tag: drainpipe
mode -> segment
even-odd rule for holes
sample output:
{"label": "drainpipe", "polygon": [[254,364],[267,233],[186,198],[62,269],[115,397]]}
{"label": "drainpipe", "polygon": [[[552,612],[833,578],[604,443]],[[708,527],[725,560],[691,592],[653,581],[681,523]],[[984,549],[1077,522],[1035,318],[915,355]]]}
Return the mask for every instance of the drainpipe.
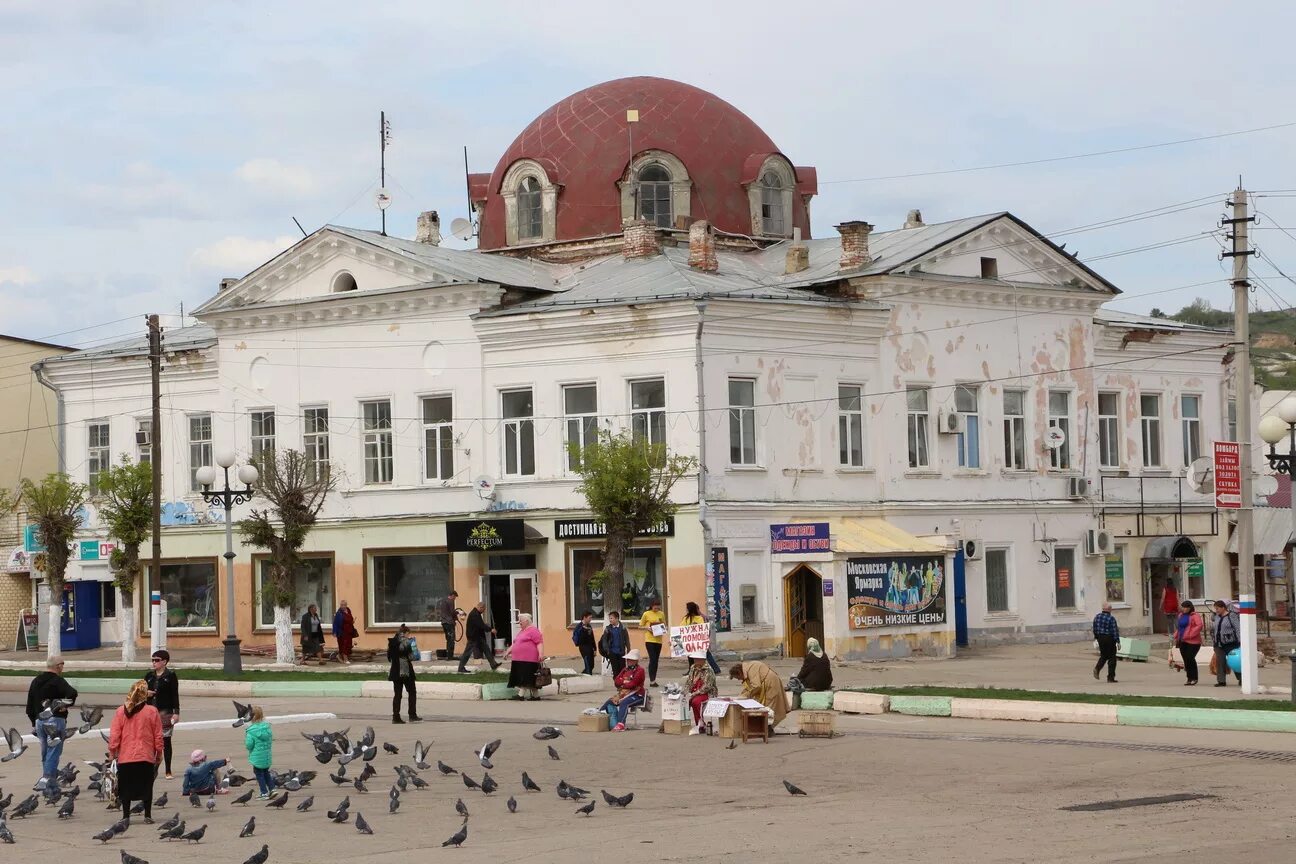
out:
{"label": "drainpipe", "polygon": [[[698,314],[698,319],[695,335],[695,361],[697,394],[698,442],[698,519],[702,530],[703,542],[703,569],[706,574],[711,563],[712,538],[709,526],[706,492],[707,461],[706,456],[706,401],[705,396],[703,346],[702,340],[707,302],[706,298],[700,298],[695,301]],[[709,613],[714,617],[714,608]]]}
{"label": "drainpipe", "polygon": [[65,410],[64,396],[61,391],[45,378],[45,360],[41,360],[30,366],[39,384],[52,391],[56,397],[57,447],[57,463],[59,473],[66,473],[66,449],[65,445],[66,429],[64,420]]}

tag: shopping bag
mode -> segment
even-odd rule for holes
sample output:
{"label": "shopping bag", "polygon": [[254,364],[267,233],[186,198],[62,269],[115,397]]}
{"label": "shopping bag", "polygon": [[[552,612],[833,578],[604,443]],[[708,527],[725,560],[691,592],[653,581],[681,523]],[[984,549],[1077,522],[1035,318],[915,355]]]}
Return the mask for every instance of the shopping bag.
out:
{"label": "shopping bag", "polygon": [[1209,665],[1209,672],[1212,676],[1218,674],[1218,655],[1212,652]]}
{"label": "shopping bag", "polygon": [[1180,650],[1176,647],[1172,646],[1169,650],[1168,655],[1168,665],[1177,670],[1181,670],[1184,668],[1183,659]]}

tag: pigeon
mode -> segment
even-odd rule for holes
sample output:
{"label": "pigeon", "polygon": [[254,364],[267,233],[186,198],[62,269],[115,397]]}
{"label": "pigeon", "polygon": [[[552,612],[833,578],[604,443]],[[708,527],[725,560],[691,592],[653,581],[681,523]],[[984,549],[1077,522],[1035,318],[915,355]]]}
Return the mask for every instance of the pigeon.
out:
{"label": "pigeon", "polygon": [[43,720],[50,720],[54,715],[56,711],[64,710],[72,706],[74,700],[57,698],[46,701],[44,709],[38,714],[38,719]]}
{"label": "pigeon", "polygon": [[2,819],[0,819],[0,842],[3,842],[7,844],[14,844],[15,840],[14,836]]}
{"label": "pigeon", "polygon": [[510,813],[516,813],[517,809],[517,802],[513,796],[510,796],[507,800],[506,804],[508,809]]}
{"label": "pigeon", "polygon": [[481,786],[483,793],[489,795],[498,789],[498,784],[487,772],[484,776]]}
{"label": "pigeon", "polygon": [[526,771],[523,771],[521,779],[524,790],[538,792],[542,791],[540,787],[531,779]]}
{"label": "pigeon", "polygon": [[254,789],[249,789],[248,791],[233,800],[232,804],[246,805],[251,801],[255,794],[256,790]]}
{"label": "pigeon", "polygon": [[299,803],[296,808],[297,812],[307,812],[313,806],[314,800],[314,796],[309,796]]}
{"label": "pigeon", "polygon": [[428,787],[428,782],[415,775],[411,775],[408,782],[416,788],[421,789]]}
{"label": "pigeon", "polygon": [[10,728],[4,733],[3,737],[5,745],[5,752],[3,756],[0,756],[0,763],[10,762],[23,754],[27,748],[22,736],[16,728]]}
{"label": "pigeon", "polygon": [[442,847],[451,846],[460,847],[462,843],[466,841],[468,832],[466,820],[462,827],[452,836],[442,843]]}
{"label": "pigeon", "polygon": [[536,740],[552,740],[563,735],[561,730],[552,726],[544,726],[532,735]]}
{"label": "pigeon", "polygon": [[361,756],[362,761],[369,762],[373,760],[376,756],[378,751],[376,746],[370,746],[363,749]]}
{"label": "pigeon", "polygon": [[250,781],[248,777],[232,772],[226,776],[225,781],[230,787],[236,788]]}
{"label": "pigeon", "polygon": [[92,730],[100,721],[103,715],[103,709],[100,707],[87,707],[83,706],[80,710],[80,715],[83,722],[76,730],[79,734],[86,734]]}
{"label": "pigeon", "polygon": [[182,820],[168,830],[161,832],[159,839],[165,840],[178,839],[185,834],[186,830],[185,822]]}
{"label": "pigeon", "polygon": [[233,724],[233,728],[237,728],[251,721],[252,706],[242,704],[236,701],[233,701],[237,718]]}
{"label": "pigeon", "polygon": [[576,812],[576,814],[582,814],[588,816],[592,814],[596,803],[592,798],[589,803],[583,807],[579,808]]}
{"label": "pigeon", "polygon": [[383,742],[383,747],[384,751],[390,754],[395,755],[399,755],[399,749],[397,746],[387,742]]}
{"label": "pigeon", "polygon": [[367,748],[373,745],[376,739],[376,733],[372,726],[366,726],[365,730],[360,739],[359,744],[361,748]]}
{"label": "pigeon", "polygon": [[369,791],[362,779],[356,778],[353,784],[355,790],[362,793],[366,793]]}
{"label": "pigeon", "polygon": [[178,811],[172,817],[161,824],[157,830],[160,832],[165,832],[170,830],[180,823],[180,817]]}
{"label": "pigeon", "polygon": [[337,811],[329,811],[328,816],[330,820],[337,824],[345,824],[349,819],[349,811],[345,809],[342,809]]}
{"label": "pigeon", "polygon": [[93,835],[93,839],[99,840],[104,843],[116,836],[125,832],[129,827],[129,817],[117,822],[98,834]]}
{"label": "pigeon", "polygon": [[139,815],[143,814],[145,807],[145,801],[140,801],[131,807],[130,811],[130,815]]}
{"label": "pigeon", "polygon": [[266,805],[267,808],[278,809],[283,809],[289,798],[289,793],[285,790],[281,795],[268,801]]}
{"label": "pigeon", "polygon": [[558,753],[553,746],[548,746],[548,754],[552,760],[557,761],[561,761]]}
{"label": "pigeon", "polygon": [[92,835],[92,839],[98,840],[102,843],[105,843],[115,836],[115,835],[110,827],[96,834]]}
{"label": "pigeon", "polygon": [[10,815],[10,818],[24,818],[35,811],[39,804],[39,797],[33,794],[16,805]]}
{"label": "pigeon", "polygon": [[807,793],[795,785],[784,779],[782,783],[789,793],[794,796],[799,795],[805,796]]}
{"label": "pigeon", "polygon": [[635,797],[633,791],[623,796],[616,796],[612,795],[605,790],[600,790],[605,803],[609,806],[623,808],[628,807]]}
{"label": "pigeon", "polygon": [[256,828],[256,819],[253,815],[245,824],[238,835],[240,839],[247,837],[252,836]]}
{"label": "pigeon", "polygon": [[213,793],[213,795],[209,795],[208,799],[206,803],[206,808],[208,812],[213,812],[216,808],[216,800]]}
{"label": "pigeon", "polygon": [[268,845],[263,844],[261,850],[248,858],[243,864],[264,864],[268,858],[269,854]]}
{"label": "pigeon", "polygon": [[363,768],[359,777],[359,780],[366,781],[378,773],[371,763],[366,763]]}
{"label": "pigeon", "polygon": [[340,802],[336,809],[339,810],[345,810],[349,809],[350,804],[349,795],[348,795]]}
{"label": "pigeon", "polygon": [[725,749],[730,750],[736,749],[737,745],[736,740],[731,740],[729,744]]}
{"label": "pigeon", "polygon": [[190,842],[197,843],[201,841],[205,833],[207,825],[205,824],[194,830],[182,835],[179,839]]}
{"label": "pigeon", "polygon": [[457,770],[447,765],[439,759],[436,764],[438,771],[443,775],[447,776],[459,773]]}
{"label": "pigeon", "polygon": [[165,792],[154,801],[153,806],[161,808],[166,807],[168,800],[168,793]]}
{"label": "pigeon", "polygon": [[124,850],[120,850],[120,856],[121,864],[148,864],[148,862],[136,856],[130,854]]}
{"label": "pigeon", "polygon": [[371,827],[364,819],[362,815],[358,811],[355,821],[355,825],[359,834],[371,835],[374,833]]}
{"label": "pigeon", "polygon": [[341,773],[336,774],[329,774],[329,778],[337,785],[341,786],[352,782],[351,778],[347,778]]}
{"label": "pigeon", "polygon": [[75,798],[73,797],[67,797],[57,813],[57,818],[61,819],[73,817]]}
{"label": "pigeon", "polygon": [[196,793],[191,793],[188,798],[188,800],[192,807],[197,808],[201,808],[202,804],[201,797]]}
{"label": "pigeon", "polygon": [[565,781],[560,781],[556,788],[557,795],[562,799],[568,799],[570,795],[568,787]]}
{"label": "pigeon", "polygon": [[389,814],[395,814],[400,805],[400,798],[397,796],[392,796],[389,800]]}
{"label": "pigeon", "polygon": [[490,761],[490,757],[498,750],[502,743],[499,738],[485,744],[477,754],[480,763],[484,768],[489,769],[494,768]]}
{"label": "pigeon", "polygon": [[426,762],[427,750],[422,741],[416,741],[414,751],[414,759],[415,767],[421,770],[428,770],[431,766]]}
{"label": "pigeon", "polygon": [[481,787],[479,783],[471,778],[465,773],[461,773],[463,782],[466,788],[473,789],[480,789]]}
{"label": "pigeon", "polygon": [[466,819],[469,817],[469,811],[461,798],[456,801],[455,809],[458,814]]}

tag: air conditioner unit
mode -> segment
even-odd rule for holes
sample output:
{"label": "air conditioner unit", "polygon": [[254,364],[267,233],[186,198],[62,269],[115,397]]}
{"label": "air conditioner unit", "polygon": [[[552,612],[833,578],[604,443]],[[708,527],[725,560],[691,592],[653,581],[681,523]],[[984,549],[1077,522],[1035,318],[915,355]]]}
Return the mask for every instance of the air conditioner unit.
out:
{"label": "air conditioner unit", "polygon": [[961,434],[965,432],[965,417],[957,412],[953,411],[941,411],[938,415],[938,432],[941,434]]}
{"label": "air conditioner unit", "polygon": [[1092,485],[1091,481],[1087,478],[1079,477],[1068,478],[1068,498],[1083,498],[1089,495]]}
{"label": "air conditioner unit", "polygon": [[962,541],[962,549],[965,560],[981,560],[983,555],[982,542],[978,539],[966,539]]}
{"label": "air conditioner unit", "polygon": [[1114,553],[1114,538],[1110,531],[1103,529],[1089,529],[1085,536],[1085,551],[1088,556],[1104,556]]}
{"label": "air conditioner unit", "polygon": [[138,446],[147,446],[151,445],[151,430],[146,430],[142,429],[135,432],[135,439]]}

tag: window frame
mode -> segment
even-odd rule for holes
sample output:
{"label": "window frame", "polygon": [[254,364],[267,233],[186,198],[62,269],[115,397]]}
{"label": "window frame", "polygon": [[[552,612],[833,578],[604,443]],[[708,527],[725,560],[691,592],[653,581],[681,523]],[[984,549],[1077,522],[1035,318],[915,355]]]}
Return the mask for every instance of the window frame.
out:
{"label": "window frame", "polygon": [[[136,462],[142,464],[151,464],[152,457],[155,447],[155,441],[152,429],[152,417],[136,417],[135,422],[135,429],[136,435],[135,442]],[[139,432],[148,432],[149,443],[145,444],[139,443]]]}
{"label": "window frame", "polygon": [[[249,452],[252,460],[259,460],[267,450],[274,453],[277,427],[275,409],[255,409],[248,412],[249,420]],[[268,420],[269,432],[265,432]]]}
{"label": "window frame", "polygon": [[[645,440],[649,446],[666,445],[666,407],[669,403],[665,375],[627,379],[627,393],[632,437],[637,440]],[[647,385],[650,384],[661,384],[662,403],[660,407],[642,408],[634,408],[634,389],[636,385]],[[654,441],[654,429],[658,430],[656,434],[661,438]],[[638,427],[642,419],[643,428],[642,434]]]}
{"label": "window frame", "polygon": [[[1191,465],[1194,460],[1202,458],[1203,453],[1202,444],[1202,409],[1204,400],[1200,393],[1180,393],[1180,402],[1181,432],[1183,455],[1183,465],[1187,467]],[[1196,416],[1190,418],[1187,413],[1187,400],[1195,400],[1196,406]]]}
{"label": "window frame", "polygon": [[[1027,446],[1027,413],[1029,402],[1029,390],[1022,388],[1007,388],[1002,391],[1001,405],[1003,420],[1004,444],[1004,466],[1006,470],[1023,471],[1029,470],[1031,449]],[[1020,413],[1014,414],[1008,413],[1007,397],[1010,392],[1020,398]],[[1020,452],[1020,461],[1013,457]]]}
{"label": "window frame", "polygon": [[[215,467],[213,454],[214,434],[212,414],[200,412],[186,415],[187,440],[191,494],[200,493],[202,488],[197,481],[197,470],[202,467]],[[206,423],[207,438],[194,438],[194,421]]]}
{"label": "window frame", "polygon": [[[1016,614],[1013,587],[1013,562],[1012,547],[1007,545],[987,546],[982,564],[985,607],[985,616],[1007,616]],[[989,582],[990,576],[990,556],[1002,553],[1004,565],[1003,577],[1004,609],[992,609],[990,605],[991,595]]]}
{"label": "window frame", "polygon": [[[846,469],[858,469],[867,467],[867,431],[864,407],[865,385],[861,383],[849,382],[838,382],[837,408],[838,412],[838,440],[839,467]],[[849,456],[847,448],[854,445],[847,445],[847,439],[856,425],[858,426],[859,448],[859,459],[858,463],[842,457]],[[856,405],[854,409],[842,407],[842,389],[853,389],[857,392],[854,397],[845,397],[856,401]]]}
{"label": "window frame", "polygon": [[[453,393],[439,392],[420,395],[418,400],[421,431],[420,445],[421,457],[421,480],[425,483],[451,483],[455,475],[455,429],[454,416],[455,398]],[[428,422],[427,403],[439,400],[449,400],[449,419]],[[430,435],[436,438],[436,453],[435,458],[429,440]],[[436,474],[429,471],[432,461],[435,461]]]}
{"label": "window frame", "polygon": [[[1162,392],[1139,392],[1139,412],[1142,467],[1146,469],[1160,469],[1164,467],[1164,450],[1161,425],[1161,413],[1163,405]],[[1154,415],[1146,414],[1144,399],[1154,399],[1156,411]]]}
{"label": "window frame", "polygon": [[[222,625],[223,617],[223,590],[220,558],[211,556],[162,558],[159,563],[164,568],[170,565],[211,564],[214,574],[214,610],[212,614],[214,624],[209,627],[181,627],[168,625],[167,629],[168,633],[195,634],[217,633]],[[146,602],[135,602],[136,614],[140,616],[139,634],[151,633],[151,625],[150,604]],[[144,588],[143,594],[146,598],[152,590],[152,560],[142,560]]]}
{"label": "window frame", "polygon": [[[668,166],[659,161],[653,160],[638,167],[635,173],[635,206],[636,218],[647,220],[659,228],[674,229],[674,194],[673,189],[674,177]],[[644,193],[649,190],[653,191],[653,216],[647,215],[644,205],[646,198]],[[665,175],[665,179],[644,180],[642,175],[653,170],[659,171]],[[665,213],[666,221],[662,221],[662,214],[658,210],[658,206],[664,203],[666,208]]]}
{"label": "window frame", "polygon": [[454,556],[446,546],[431,546],[427,547],[375,547],[362,550],[363,572],[363,616],[361,620],[366,630],[395,630],[401,623],[405,623],[413,630],[434,630],[440,634],[442,628],[439,620],[435,621],[409,620],[402,622],[380,622],[374,617],[376,608],[375,595],[375,573],[374,560],[379,557],[400,557],[444,555],[447,562],[447,569],[449,581],[447,591],[454,590]]}
{"label": "window frame", "polygon": [[[1074,425],[1073,416],[1074,407],[1071,389],[1051,388],[1046,391],[1047,429],[1056,426],[1062,430],[1065,437],[1060,447],[1049,450],[1049,466],[1051,471],[1072,471],[1074,463],[1072,450]],[[1065,396],[1066,400],[1066,411],[1062,414],[1055,413],[1053,406],[1053,395]]]}
{"label": "window frame", "polygon": [[[393,404],[390,396],[359,400],[361,424],[361,461],[363,476],[363,486],[388,486],[393,484],[395,476]],[[371,405],[376,409],[380,406],[385,406],[387,412],[385,428],[381,425],[383,418],[376,410],[372,428],[367,412]],[[370,479],[370,464],[377,466],[374,475],[377,479]],[[386,479],[382,479],[382,468],[385,463],[387,470]],[[374,447],[374,457],[370,456],[370,447]]]}
{"label": "window frame", "polygon": [[[965,431],[956,435],[957,464],[959,468],[971,471],[982,470],[979,418],[980,418],[981,387],[973,383],[961,383],[954,386],[953,400],[955,412],[963,417]],[[970,393],[974,401],[974,410],[968,411],[958,408],[958,398],[961,392],[965,394]]]}
{"label": "window frame", "polygon": [[[756,390],[757,378],[742,376],[728,376],[727,381],[727,395],[729,426],[729,465],[736,467],[758,467],[760,463],[758,452],[756,413]],[[735,384],[750,387],[751,405],[734,404],[733,389]],[[736,431],[738,438],[738,460],[734,458],[734,437]]]}
{"label": "window frame", "polygon": [[[1122,436],[1121,429],[1121,394],[1117,391],[1099,391],[1096,398],[1099,450],[1098,460],[1100,470],[1119,470],[1122,464],[1121,451]],[[1110,397],[1115,400],[1115,413],[1103,413],[1103,397]],[[1114,456],[1114,462],[1107,461],[1108,456]]]}
{"label": "window frame", "polygon": [[[932,470],[931,445],[931,386],[924,385],[907,385],[905,389],[906,401],[906,423],[907,465],[909,471],[923,471]],[[924,397],[924,408],[920,410],[910,407],[910,396],[920,391]]]}
{"label": "window frame", "polygon": [[[579,621],[578,594],[573,580],[576,576],[574,565],[574,559],[576,551],[590,551],[600,553],[604,551],[605,545],[599,542],[580,541],[564,543],[564,573],[568,612],[572,623]],[[657,549],[660,557],[660,595],[663,600],[663,607],[669,591],[670,577],[667,544],[665,539],[643,538],[635,538],[631,543],[626,556],[628,562],[635,549]],[[638,621],[622,616],[622,623],[629,629],[637,628]],[[594,620],[606,621],[607,606],[601,619],[596,615]]]}
{"label": "window frame", "polygon": [[[505,477],[532,477],[537,475],[536,452],[535,442],[536,390],[531,384],[523,386],[502,387],[498,390],[500,411],[501,475]],[[504,405],[506,395],[528,393],[530,400],[530,414],[506,417]],[[515,466],[517,470],[509,471],[510,448],[509,443],[510,427],[513,431]],[[531,471],[525,472],[524,445],[529,433]]]}
{"label": "window frame", "polygon": [[[107,418],[87,421],[86,428],[86,454],[87,488],[91,495],[98,493],[98,478],[111,468],[111,424]],[[102,441],[98,438],[102,432]]]}
{"label": "window frame", "polygon": [[[1052,579],[1053,583],[1052,588],[1054,613],[1065,614],[1079,613],[1081,610],[1075,605],[1078,598],[1077,583],[1079,579],[1078,566],[1079,562],[1078,547],[1069,545],[1065,546],[1055,545],[1052,550],[1053,568]],[[1060,606],[1059,599],[1058,573],[1060,561],[1060,553],[1069,552],[1071,558],[1070,573],[1071,606]]]}
{"label": "window frame", "polygon": [[[597,441],[599,429],[599,405],[597,381],[578,381],[559,384],[559,395],[563,413],[562,438],[562,463],[565,473],[572,475],[578,473],[581,467],[580,453]],[[592,389],[594,398],[594,410],[590,412],[572,412],[569,408],[567,399],[568,391]],[[576,454],[571,450],[574,443],[577,447]],[[575,431],[577,441],[572,439]]]}
{"label": "window frame", "polygon": [[[317,477],[320,464],[328,468],[331,457],[331,419],[328,405],[307,405],[301,407],[302,417],[302,443],[303,453],[308,465],[311,478]],[[323,432],[312,426],[320,420],[319,411],[323,416]],[[319,458],[322,450],[323,458]]]}
{"label": "window frame", "polygon": [[[260,598],[264,581],[261,568],[270,560],[270,554],[262,552],[252,554],[253,620],[253,632],[273,632],[275,628],[273,618],[273,609],[271,621],[264,623],[261,615],[263,610]],[[332,551],[300,552],[300,557],[304,560],[325,560],[329,561],[331,587],[330,591],[336,612],[337,590],[336,554]],[[327,635],[331,626],[331,615],[326,616],[325,610],[320,609],[321,623]],[[300,632],[300,614],[305,612],[304,608],[299,614],[295,612],[291,617],[291,631]]]}
{"label": "window frame", "polygon": [[[785,179],[772,167],[766,167],[759,176],[761,233],[764,236],[786,237],[790,233],[787,229],[788,214],[784,208],[786,187]],[[769,182],[772,177],[775,183]]]}
{"label": "window frame", "polygon": [[[544,239],[544,185],[536,175],[528,173],[518,178],[516,188],[516,229],[517,243],[536,242]],[[524,218],[526,222],[526,231],[524,231]]]}

